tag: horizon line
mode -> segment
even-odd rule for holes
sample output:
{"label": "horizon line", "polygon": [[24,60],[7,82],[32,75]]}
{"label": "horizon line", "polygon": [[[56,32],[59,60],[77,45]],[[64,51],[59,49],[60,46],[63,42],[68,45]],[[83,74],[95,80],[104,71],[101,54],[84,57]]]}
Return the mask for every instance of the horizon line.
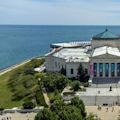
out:
{"label": "horizon line", "polygon": [[116,25],[118,24],[104,25],[106,24],[0,24],[0,26],[108,26],[106,27],[111,26],[120,26],[120,24]]}

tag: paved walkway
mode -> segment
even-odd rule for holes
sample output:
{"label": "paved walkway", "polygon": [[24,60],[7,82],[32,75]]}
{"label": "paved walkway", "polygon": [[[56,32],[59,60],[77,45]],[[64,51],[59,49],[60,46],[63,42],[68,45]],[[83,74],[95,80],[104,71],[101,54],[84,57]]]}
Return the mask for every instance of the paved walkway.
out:
{"label": "paved walkway", "polygon": [[86,106],[86,110],[88,114],[90,113],[94,113],[92,114],[99,116],[97,117],[102,119],[100,120],[117,120],[120,114],[120,107],[119,106],[109,107],[101,107],[101,111],[100,109],[99,111],[97,106]]}
{"label": "paved walkway", "polygon": [[45,88],[43,88],[42,91],[46,104],[50,107],[51,106],[49,97],[48,96],[47,92]]}
{"label": "paved walkway", "polygon": [[9,113],[1,115],[0,116],[0,120],[34,120],[36,113],[22,113],[24,114],[20,113]]}
{"label": "paved walkway", "polygon": [[0,75],[2,75],[10,71],[23,65],[31,61],[29,60],[27,60],[21,63],[10,67],[6,69],[0,71]]}
{"label": "paved walkway", "polygon": [[112,91],[110,91],[110,88],[88,88],[90,87],[86,88],[86,91],[81,92],[83,91],[76,92],[77,95],[84,96],[120,96],[120,91],[119,93],[120,89],[120,88],[112,88]]}
{"label": "paved walkway", "polygon": [[76,92],[76,94],[74,95],[78,96],[84,101],[85,105],[89,106],[90,104],[90,106],[97,105],[120,105],[120,88],[112,88],[112,91],[110,91],[110,88],[86,88],[86,91],[80,92],[82,91]]}

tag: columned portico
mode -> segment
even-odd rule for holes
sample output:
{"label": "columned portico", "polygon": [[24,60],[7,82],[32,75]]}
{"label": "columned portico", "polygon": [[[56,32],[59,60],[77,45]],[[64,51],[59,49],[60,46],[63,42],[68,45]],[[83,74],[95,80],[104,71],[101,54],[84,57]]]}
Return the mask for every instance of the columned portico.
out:
{"label": "columned portico", "polygon": [[[103,71],[105,71],[105,64],[103,62]],[[105,77],[105,72],[103,72],[103,77]]]}
{"label": "columned portico", "polygon": [[115,77],[120,77],[120,75],[118,75],[119,70],[120,72],[120,68],[118,64],[119,63],[115,63],[111,62],[113,63],[93,63],[93,76],[96,77],[101,77],[106,78],[104,77],[108,78]]}
{"label": "columned portico", "polygon": [[99,77],[99,63],[97,63],[97,69],[96,74],[97,72],[97,77]]}
{"label": "columned portico", "polygon": [[111,78],[111,63],[107,63],[109,64],[109,78]]}
{"label": "columned portico", "polygon": [[115,63],[115,77],[117,77],[117,63]]}

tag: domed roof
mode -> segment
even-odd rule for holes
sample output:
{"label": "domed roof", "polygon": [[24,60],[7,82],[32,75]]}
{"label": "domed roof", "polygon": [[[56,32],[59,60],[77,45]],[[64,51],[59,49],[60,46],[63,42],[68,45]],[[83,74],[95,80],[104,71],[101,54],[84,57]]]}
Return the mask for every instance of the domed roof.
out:
{"label": "domed roof", "polygon": [[103,32],[98,34],[91,39],[96,40],[107,40],[120,39],[120,36],[118,36],[114,34],[111,32],[106,28],[107,29]]}

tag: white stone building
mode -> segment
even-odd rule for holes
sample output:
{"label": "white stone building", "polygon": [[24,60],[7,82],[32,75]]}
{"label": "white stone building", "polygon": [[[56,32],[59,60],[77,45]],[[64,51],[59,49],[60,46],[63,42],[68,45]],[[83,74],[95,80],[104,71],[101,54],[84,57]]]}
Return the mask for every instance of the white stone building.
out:
{"label": "white stone building", "polygon": [[45,66],[46,64],[46,69],[47,71],[58,72],[60,71],[62,67],[66,69],[66,76],[70,78],[75,77],[77,77],[78,69],[80,62],[86,70],[87,70],[93,83],[97,84],[100,83],[102,84],[107,83],[117,83],[120,79],[120,37],[116,35],[115,35],[108,30],[106,29],[105,31],[93,37],[91,41],[77,42],[66,43],[58,44],[54,44],[51,46],[55,48],[49,53],[45,56],[46,61]]}
{"label": "white stone building", "polygon": [[90,54],[89,54],[87,49],[89,49],[89,47],[85,49],[81,47],[74,47],[76,48],[70,47],[62,47],[58,49],[57,50],[50,53],[46,55],[46,70],[48,71],[59,72],[62,68],[62,66],[65,70],[66,68],[66,76],[70,77],[68,78],[77,77],[78,69],[78,68],[81,62],[82,64],[84,67],[84,68],[88,69],[89,65],[89,60]]}

